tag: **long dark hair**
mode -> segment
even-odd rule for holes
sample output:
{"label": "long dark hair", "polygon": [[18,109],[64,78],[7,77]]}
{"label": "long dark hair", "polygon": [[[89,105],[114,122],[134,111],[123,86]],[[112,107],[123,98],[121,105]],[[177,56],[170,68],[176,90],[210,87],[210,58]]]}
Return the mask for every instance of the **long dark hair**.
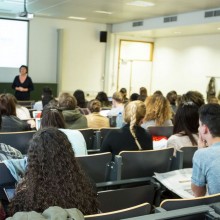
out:
{"label": "long dark hair", "polygon": [[41,124],[41,128],[49,127],[64,128],[65,128],[65,123],[64,118],[62,112],[62,111],[57,108],[50,108],[49,105],[47,109],[47,105],[46,105],[43,110],[42,113]]}
{"label": "long dark hair", "polygon": [[81,108],[86,108],[87,106],[86,105],[86,101],[84,92],[81,90],[76,90],[73,94],[74,98],[75,97],[77,101],[77,106]]}
{"label": "long dark hair", "polygon": [[53,98],[52,90],[48,87],[44,87],[46,88],[43,88],[42,95],[42,101],[43,107],[49,103]]}
{"label": "long dark hair", "polygon": [[191,142],[194,146],[198,144],[196,139],[193,136],[193,134],[197,134],[198,133],[199,121],[199,115],[198,111],[199,109],[198,105],[197,105],[191,101],[187,101],[189,102],[184,102],[179,105],[177,111],[175,115],[174,122],[174,134],[187,135],[189,138]]}
{"label": "long dark hair", "polygon": [[28,155],[28,163],[27,170],[24,176],[22,183],[18,184],[15,197],[13,199],[9,209],[11,215],[19,211],[31,211],[42,212],[51,206],[59,206],[63,208],[78,208],[85,215],[97,213],[98,205],[97,206],[96,194],[93,190],[87,178],[77,162],[71,145],[66,135],[62,132],[55,128],[47,128],[45,129],[40,129],[34,136],[30,144]]}

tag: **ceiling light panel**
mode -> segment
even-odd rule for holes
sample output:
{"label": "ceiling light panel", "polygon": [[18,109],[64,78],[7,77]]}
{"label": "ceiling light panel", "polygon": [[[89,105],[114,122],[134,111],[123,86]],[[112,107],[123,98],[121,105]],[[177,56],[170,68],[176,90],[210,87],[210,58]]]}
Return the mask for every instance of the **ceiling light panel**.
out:
{"label": "ceiling light panel", "polygon": [[155,4],[151,2],[139,1],[133,1],[126,4],[132,6],[145,7],[151,7],[155,5]]}

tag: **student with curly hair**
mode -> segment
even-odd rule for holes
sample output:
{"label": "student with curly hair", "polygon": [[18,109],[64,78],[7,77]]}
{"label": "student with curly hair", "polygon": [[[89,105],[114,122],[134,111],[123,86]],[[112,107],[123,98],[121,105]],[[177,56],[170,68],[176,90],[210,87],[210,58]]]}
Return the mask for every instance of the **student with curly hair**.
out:
{"label": "student with curly hair", "polygon": [[144,122],[142,125],[142,127],[146,129],[150,126],[167,126],[172,125],[171,116],[172,118],[172,113],[171,108],[169,102],[163,95],[155,94],[154,95],[147,97],[146,102],[145,100],[146,110],[146,114],[144,118]]}
{"label": "student with curly hair", "polygon": [[15,196],[9,207],[9,212],[12,216],[15,212],[22,211],[31,211],[42,212],[51,206],[58,206],[62,208],[77,208],[85,215],[97,213],[98,207],[95,193],[87,178],[77,162],[71,145],[66,135],[62,132],[55,128],[48,128],[40,130],[34,135],[29,147],[28,156],[28,161],[27,169],[22,182],[17,185]]}
{"label": "student with curly hair", "polygon": [[101,152],[112,152],[112,154],[117,155],[120,151],[127,150],[125,151],[140,150],[151,150],[153,149],[152,138],[150,134],[144,129],[140,126],[144,117],[146,112],[146,108],[143,102],[138,100],[137,101],[133,101],[128,103],[125,108],[123,113],[123,117],[126,124],[121,128],[119,129],[114,129],[107,134],[102,143],[101,150]]}

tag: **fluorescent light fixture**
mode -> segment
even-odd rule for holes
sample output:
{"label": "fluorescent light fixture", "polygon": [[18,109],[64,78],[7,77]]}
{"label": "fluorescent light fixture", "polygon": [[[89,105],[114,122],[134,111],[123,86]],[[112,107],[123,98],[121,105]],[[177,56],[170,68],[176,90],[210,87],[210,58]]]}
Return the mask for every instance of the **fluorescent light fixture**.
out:
{"label": "fluorescent light fixture", "polygon": [[183,32],[177,31],[175,31],[174,34],[181,34]]}
{"label": "fluorescent light fixture", "polygon": [[150,7],[155,5],[155,4],[151,2],[141,1],[135,1],[127,3],[127,5],[133,6],[146,7]]}
{"label": "fluorescent light fixture", "polygon": [[82,20],[86,20],[86,18],[82,17],[78,17],[70,16],[67,18],[71,19]]}
{"label": "fluorescent light fixture", "polygon": [[220,30],[220,27],[218,27],[217,30]]}
{"label": "fluorescent light fixture", "polygon": [[94,11],[97,13],[106,14],[111,15],[112,13],[113,12],[103,11]]}

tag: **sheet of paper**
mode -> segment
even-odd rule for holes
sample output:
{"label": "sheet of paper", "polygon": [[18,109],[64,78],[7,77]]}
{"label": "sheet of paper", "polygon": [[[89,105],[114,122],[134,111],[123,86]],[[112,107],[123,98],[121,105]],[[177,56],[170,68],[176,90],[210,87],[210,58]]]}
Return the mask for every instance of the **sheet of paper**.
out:
{"label": "sheet of paper", "polygon": [[188,169],[184,169],[172,171],[165,173],[155,173],[155,176],[153,176],[167,188],[178,195],[183,198],[194,198],[194,196],[191,189],[191,184],[192,168],[186,168]]}

